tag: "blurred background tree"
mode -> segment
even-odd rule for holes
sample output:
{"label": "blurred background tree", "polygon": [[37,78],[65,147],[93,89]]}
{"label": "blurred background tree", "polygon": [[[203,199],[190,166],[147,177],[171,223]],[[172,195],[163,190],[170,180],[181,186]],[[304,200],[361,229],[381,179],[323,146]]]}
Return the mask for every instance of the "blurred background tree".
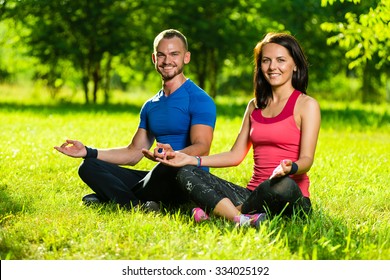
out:
{"label": "blurred background tree", "polygon": [[[345,57],[349,60],[348,69],[355,69],[362,80],[362,102],[377,102],[381,100],[381,94],[380,89],[383,84],[387,85],[388,75],[390,68],[390,0],[381,0],[374,6],[370,6],[369,1],[363,1],[368,12],[359,14],[353,11],[348,11],[345,15],[345,22],[325,22],[321,24],[322,30],[335,34],[326,41],[331,45],[337,44],[342,48],[346,50]],[[332,5],[335,0],[322,0],[322,6]],[[349,2],[360,3],[360,0],[349,0]],[[389,92],[387,92],[387,97],[389,100]]]}
{"label": "blurred background tree", "polygon": [[65,87],[83,90],[85,103],[110,102],[110,91],[117,88],[130,92],[135,89],[154,90],[160,86],[151,61],[153,38],[163,29],[174,28],[183,32],[188,38],[192,59],[186,74],[214,97],[222,95],[252,95],[253,48],[266,32],[275,31],[289,32],[298,38],[304,48],[310,63],[310,92],[320,98],[335,100],[360,100],[364,102],[385,102],[389,63],[389,0],[338,0],[279,0],[276,6],[273,0],[152,0],[0,0],[0,82],[19,83],[28,80],[44,84],[50,91],[53,98],[58,98],[58,94]]}
{"label": "blurred background tree", "polygon": [[[103,0],[81,1],[63,0],[59,1],[45,0],[25,0],[23,1],[13,1],[12,7],[8,10],[9,16],[22,25],[28,31],[21,36],[25,44],[29,46],[27,54],[38,59],[40,64],[47,67],[38,67],[35,77],[46,79],[48,87],[56,89],[63,84],[63,70],[66,66],[66,62],[70,62],[73,67],[80,75],[86,103],[90,102],[90,94],[94,104],[97,100],[97,93],[100,87],[104,89],[105,102],[108,102],[109,94],[109,82],[111,75],[111,65],[113,56],[124,54],[130,50],[134,43],[141,36],[142,31],[137,29],[136,14],[142,7],[142,1]],[[92,83],[92,90],[88,88]]]}

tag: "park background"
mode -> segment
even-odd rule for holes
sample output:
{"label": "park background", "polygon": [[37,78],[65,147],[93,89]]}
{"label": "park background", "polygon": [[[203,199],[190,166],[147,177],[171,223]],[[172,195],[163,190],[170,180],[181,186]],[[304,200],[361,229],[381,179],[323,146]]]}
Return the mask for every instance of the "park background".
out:
{"label": "park background", "polygon": [[[163,1],[97,0],[63,1],[41,0],[0,0],[0,137],[0,259],[255,259],[312,260],[319,259],[390,260],[389,200],[390,88],[389,76],[390,20],[390,1],[278,0],[215,0]],[[282,31],[291,33],[301,42],[310,63],[308,93],[320,101],[322,112],[322,124],[315,162],[310,172],[313,215],[307,219],[277,217],[265,223],[259,230],[238,228],[220,219],[194,225],[188,209],[167,209],[160,214],[126,211],[113,205],[88,208],[81,204],[81,197],[89,191],[76,175],[80,160],[68,158],[53,151],[53,147],[68,138],[74,138],[94,147],[109,147],[127,145],[138,124],[138,114],[143,102],[160,89],[161,83],[151,61],[153,39],[162,29],[177,28],[188,37],[192,60],[184,73],[203,88],[216,100],[218,116],[212,153],[229,150],[239,129],[246,104],[252,96],[253,47],[269,31]],[[245,187],[252,172],[252,161],[250,153],[240,166],[228,169],[212,169],[213,173]],[[137,167],[147,169],[154,165],[144,159]]]}

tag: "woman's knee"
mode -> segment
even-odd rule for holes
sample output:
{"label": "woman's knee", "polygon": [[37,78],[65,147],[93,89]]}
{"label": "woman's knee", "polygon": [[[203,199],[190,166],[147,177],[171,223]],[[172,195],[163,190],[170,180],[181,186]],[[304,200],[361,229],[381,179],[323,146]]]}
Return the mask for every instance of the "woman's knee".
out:
{"label": "woman's knee", "polygon": [[210,175],[208,172],[201,169],[195,166],[185,166],[181,167],[177,174],[177,179],[182,190],[189,195],[190,199],[201,207],[208,210],[214,209],[216,205],[225,196],[221,196],[212,186],[210,182]]}
{"label": "woman's knee", "polygon": [[303,196],[301,191],[299,187],[294,180],[287,176],[276,180],[272,179],[270,183],[270,187],[269,191],[274,195],[283,199],[287,201],[294,201],[302,197]]}
{"label": "woman's knee", "polygon": [[195,172],[192,171],[198,167],[190,165],[185,165],[187,166],[184,166],[180,168],[179,168],[178,172],[178,176],[182,176],[191,175]]}
{"label": "woman's knee", "polygon": [[177,172],[176,179],[181,183],[182,183],[195,176],[194,171],[195,167],[196,168],[198,167],[188,165],[180,168]]}

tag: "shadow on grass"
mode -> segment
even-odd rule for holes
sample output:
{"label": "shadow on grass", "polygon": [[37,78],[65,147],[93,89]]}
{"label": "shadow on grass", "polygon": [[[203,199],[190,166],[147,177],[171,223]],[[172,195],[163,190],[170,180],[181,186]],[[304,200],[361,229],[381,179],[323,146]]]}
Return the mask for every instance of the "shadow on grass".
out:
{"label": "shadow on grass", "polygon": [[[7,193],[7,184],[1,184],[0,187],[0,231],[4,225],[11,221],[15,219],[15,217],[24,211],[25,205],[20,204],[15,202]],[[9,239],[6,239],[6,235],[1,234],[0,239],[3,242],[0,242],[0,259],[3,260],[14,259],[17,255],[21,253],[22,249],[18,246],[15,247]]]}
{"label": "shadow on grass", "polygon": [[70,115],[79,114],[98,114],[96,113],[120,114],[124,113],[137,114],[139,113],[141,106],[134,104],[127,103],[129,104],[88,104],[70,103],[48,104],[26,104],[6,102],[0,102],[0,111],[17,112],[27,112],[39,115],[49,115],[53,114],[61,115],[72,114]]}
{"label": "shadow on grass", "polygon": [[348,108],[344,109],[321,109],[322,121],[322,126],[327,128],[330,127],[330,128],[335,126],[335,124],[342,125],[346,125],[355,129],[376,128],[389,127],[390,123],[390,114],[386,111],[383,113],[376,112],[368,109],[367,110],[361,109],[353,109]]}
{"label": "shadow on grass", "polygon": [[[390,111],[378,112],[368,108],[361,109],[349,108],[348,107],[344,109],[324,108],[321,109],[321,119],[322,117],[321,126],[324,128],[344,128],[348,127],[358,130],[356,131],[374,128],[381,128],[386,127],[390,129]],[[246,104],[240,104],[222,105],[217,103],[217,110],[218,116],[223,116],[226,118],[242,117],[246,108]]]}
{"label": "shadow on grass", "polygon": [[[47,104],[42,105],[36,104],[27,104],[8,102],[0,102],[0,110],[6,112],[28,112],[39,115],[59,115],[92,114],[121,114],[126,113],[135,115],[139,114],[142,104],[129,103],[107,104],[91,104],[69,103]],[[381,113],[368,108],[366,109],[356,109],[347,107],[346,109],[328,109],[326,108],[321,110],[323,128],[337,128],[347,126],[359,130],[370,128],[376,128],[389,127],[390,121],[390,114],[387,110]],[[228,119],[239,118],[243,117],[247,103],[230,103],[227,105],[216,102],[217,106],[217,115]]]}
{"label": "shadow on grass", "polygon": [[4,222],[10,217],[16,213],[19,213],[23,211],[24,207],[24,205],[16,203],[15,202],[8,194],[9,190],[7,190],[7,185],[5,184],[1,184],[0,187],[0,227],[3,222]]}

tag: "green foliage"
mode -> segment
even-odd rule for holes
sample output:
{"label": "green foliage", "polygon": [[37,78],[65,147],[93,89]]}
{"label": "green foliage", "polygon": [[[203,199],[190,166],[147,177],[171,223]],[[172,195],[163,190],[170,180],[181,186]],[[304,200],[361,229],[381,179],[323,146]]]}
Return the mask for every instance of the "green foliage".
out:
{"label": "green foliage", "polygon": [[342,3],[347,2],[353,2],[355,4],[360,3],[360,0],[321,0],[321,6],[326,6],[328,4],[332,5],[334,3],[338,1]]}
{"label": "green foliage", "polygon": [[[357,69],[356,73],[362,78],[362,98],[363,102],[377,102],[382,99],[379,88],[383,87],[382,79],[389,79],[387,74],[390,67],[390,59],[388,54],[390,49],[390,2],[386,0],[380,0],[378,1],[365,1],[359,14],[352,12],[347,12],[345,15],[346,22],[340,22],[336,23],[326,22],[321,24],[321,28],[327,32],[337,33],[328,39],[328,44],[337,44],[348,52],[344,55],[349,61],[349,69]],[[383,70],[384,74],[378,74],[377,70]],[[327,1],[323,1],[323,5],[327,5]],[[367,12],[362,12],[365,8]]]}
{"label": "green foliage", "polygon": [[[112,90],[154,86],[160,84],[154,75],[155,71],[150,58],[154,36],[162,30],[168,28],[175,28],[187,35],[193,59],[185,71],[187,75],[205,89],[212,96],[231,94],[242,95],[252,92],[253,47],[268,31],[284,31],[292,34],[299,39],[308,57],[310,68],[310,84],[312,88],[336,94],[323,96],[331,99],[337,98],[341,95],[333,90],[336,84],[343,85],[335,91],[354,92],[365,101],[383,102],[389,94],[385,87],[389,70],[388,55],[389,49],[388,30],[388,1],[372,0],[363,1],[351,0],[342,1],[324,0],[280,0],[277,5],[271,0],[225,1],[191,0],[187,1],[167,0],[96,0],[90,1],[9,0],[0,2],[0,79],[25,82],[27,78],[47,86],[53,98],[61,99],[63,90],[83,88],[86,101],[98,102],[103,99],[108,104]],[[349,77],[353,77],[352,87],[348,86]],[[338,44],[327,45],[332,40]],[[382,72],[378,76],[378,66]],[[357,90],[355,84],[361,85]],[[353,66],[352,71],[347,65]]]}
{"label": "green foliage", "polygon": [[[32,66],[37,60],[31,57],[26,57],[27,47],[26,45],[22,43],[21,37],[26,34],[26,30],[24,30],[16,23],[11,19],[5,19],[0,22],[0,82],[13,82],[21,78],[26,80],[31,78],[31,70]],[[27,75],[24,73],[28,73]]]}
{"label": "green foliage", "polygon": [[[327,39],[326,34],[320,28],[321,23],[330,19],[339,19],[340,13],[340,7],[331,7],[321,8],[320,4],[318,0],[280,0],[277,5],[272,1],[264,1],[262,8],[267,11],[265,16],[271,19],[276,19],[284,27],[279,31],[287,31],[296,37],[300,42],[308,58],[310,75],[310,83],[320,83],[332,78],[334,74],[344,70],[346,66],[342,59],[343,55],[339,50],[330,48],[324,48]],[[341,12],[346,9],[341,8]]]}
{"label": "green foliage", "polygon": [[222,0],[210,1],[206,0],[188,1],[171,1],[159,0],[154,4],[160,6],[159,16],[154,19],[158,28],[156,33],[165,28],[176,28],[183,32],[188,38],[192,61],[189,65],[189,70],[196,78],[197,83],[208,91],[211,96],[215,97],[217,93],[224,94],[219,88],[222,79],[221,74],[225,68],[239,76],[244,73],[251,72],[251,63],[253,48],[267,30],[275,29],[280,26],[277,22],[268,18],[262,13],[261,2],[253,0],[248,1]]}
{"label": "green foliage", "polygon": [[[41,100],[42,96],[31,95],[31,89],[0,86],[0,113],[2,145],[0,149],[0,259],[49,260],[180,260],[184,259],[223,260],[247,259],[294,260],[328,259],[333,260],[388,260],[390,256],[390,219],[389,206],[390,192],[388,186],[390,180],[389,157],[390,113],[389,108],[385,106],[344,103],[321,103],[323,121],[314,165],[310,172],[313,215],[305,219],[294,217],[290,219],[276,218],[264,223],[258,231],[252,228],[236,228],[229,222],[213,217],[211,221],[195,225],[190,216],[190,205],[177,209],[168,209],[157,215],[119,209],[114,205],[88,208],[81,205],[81,197],[90,191],[77,176],[77,167],[81,160],[66,157],[54,151],[52,147],[61,143],[66,138],[76,138],[96,147],[109,147],[126,145],[138,125],[138,113],[146,94],[134,95],[131,101],[124,102],[126,96],[117,96],[121,102],[107,106],[85,106],[80,102],[56,104],[51,100]],[[230,148],[239,129],[248,98],[217,97],[218,117],[212,152],[219,152]],[[241,165],[228,169],[212,169],[215,174],[244,186],[252,174],[252,158],[249,154]],[[151,168],[154,164],[146,160],[140,163],[138,168]]]}
{"label": "green foliage", "polygon": [[[139,38],[137,25],[134,19],[134,14],[139,8],[141,2],[111,0],[107,1],[98,0],[88,1],[65,1],[27,0],[18,2],[9,12],[16,19],[20,20],[30,32],[24,38],[30,47],[30,54],[39,59],[42,64],[48,66],[49,70],[44,72],[48,85],[55,88],[61,84],[64,62],[70,61],[75,69],[81,73],[81,78],[87,104],[89,100],[89,83],[93,82],[92,97],[93,101],[96,102],[98,89],[101,82],[105,83],[108,90],[108,78],[110,74],[112,56],[127,53],[131,47],[129,42]],[[133,18],[129,18],[129,14],[133,14]]]}
{"label": "green foliage", "polygon": [[374,56],[378,56],[379,60],[377,64],[377,69],[381,69],[382,66],[389,65],[390,61],[389,53],[390,49],[390,2],[387,0],[380,0],[376,7],[370,7],[368,12],[359,16],[351,12],[345,14],[346,23],[324,23],[321,25],[322,29],[328,32],[334,32],[339,33],[327,39],[329,44],[333,44],[337,43],[342,47],[348,50],[346,53],[346,57],[352,60],[349,65],[351,69],[374,59]]}

